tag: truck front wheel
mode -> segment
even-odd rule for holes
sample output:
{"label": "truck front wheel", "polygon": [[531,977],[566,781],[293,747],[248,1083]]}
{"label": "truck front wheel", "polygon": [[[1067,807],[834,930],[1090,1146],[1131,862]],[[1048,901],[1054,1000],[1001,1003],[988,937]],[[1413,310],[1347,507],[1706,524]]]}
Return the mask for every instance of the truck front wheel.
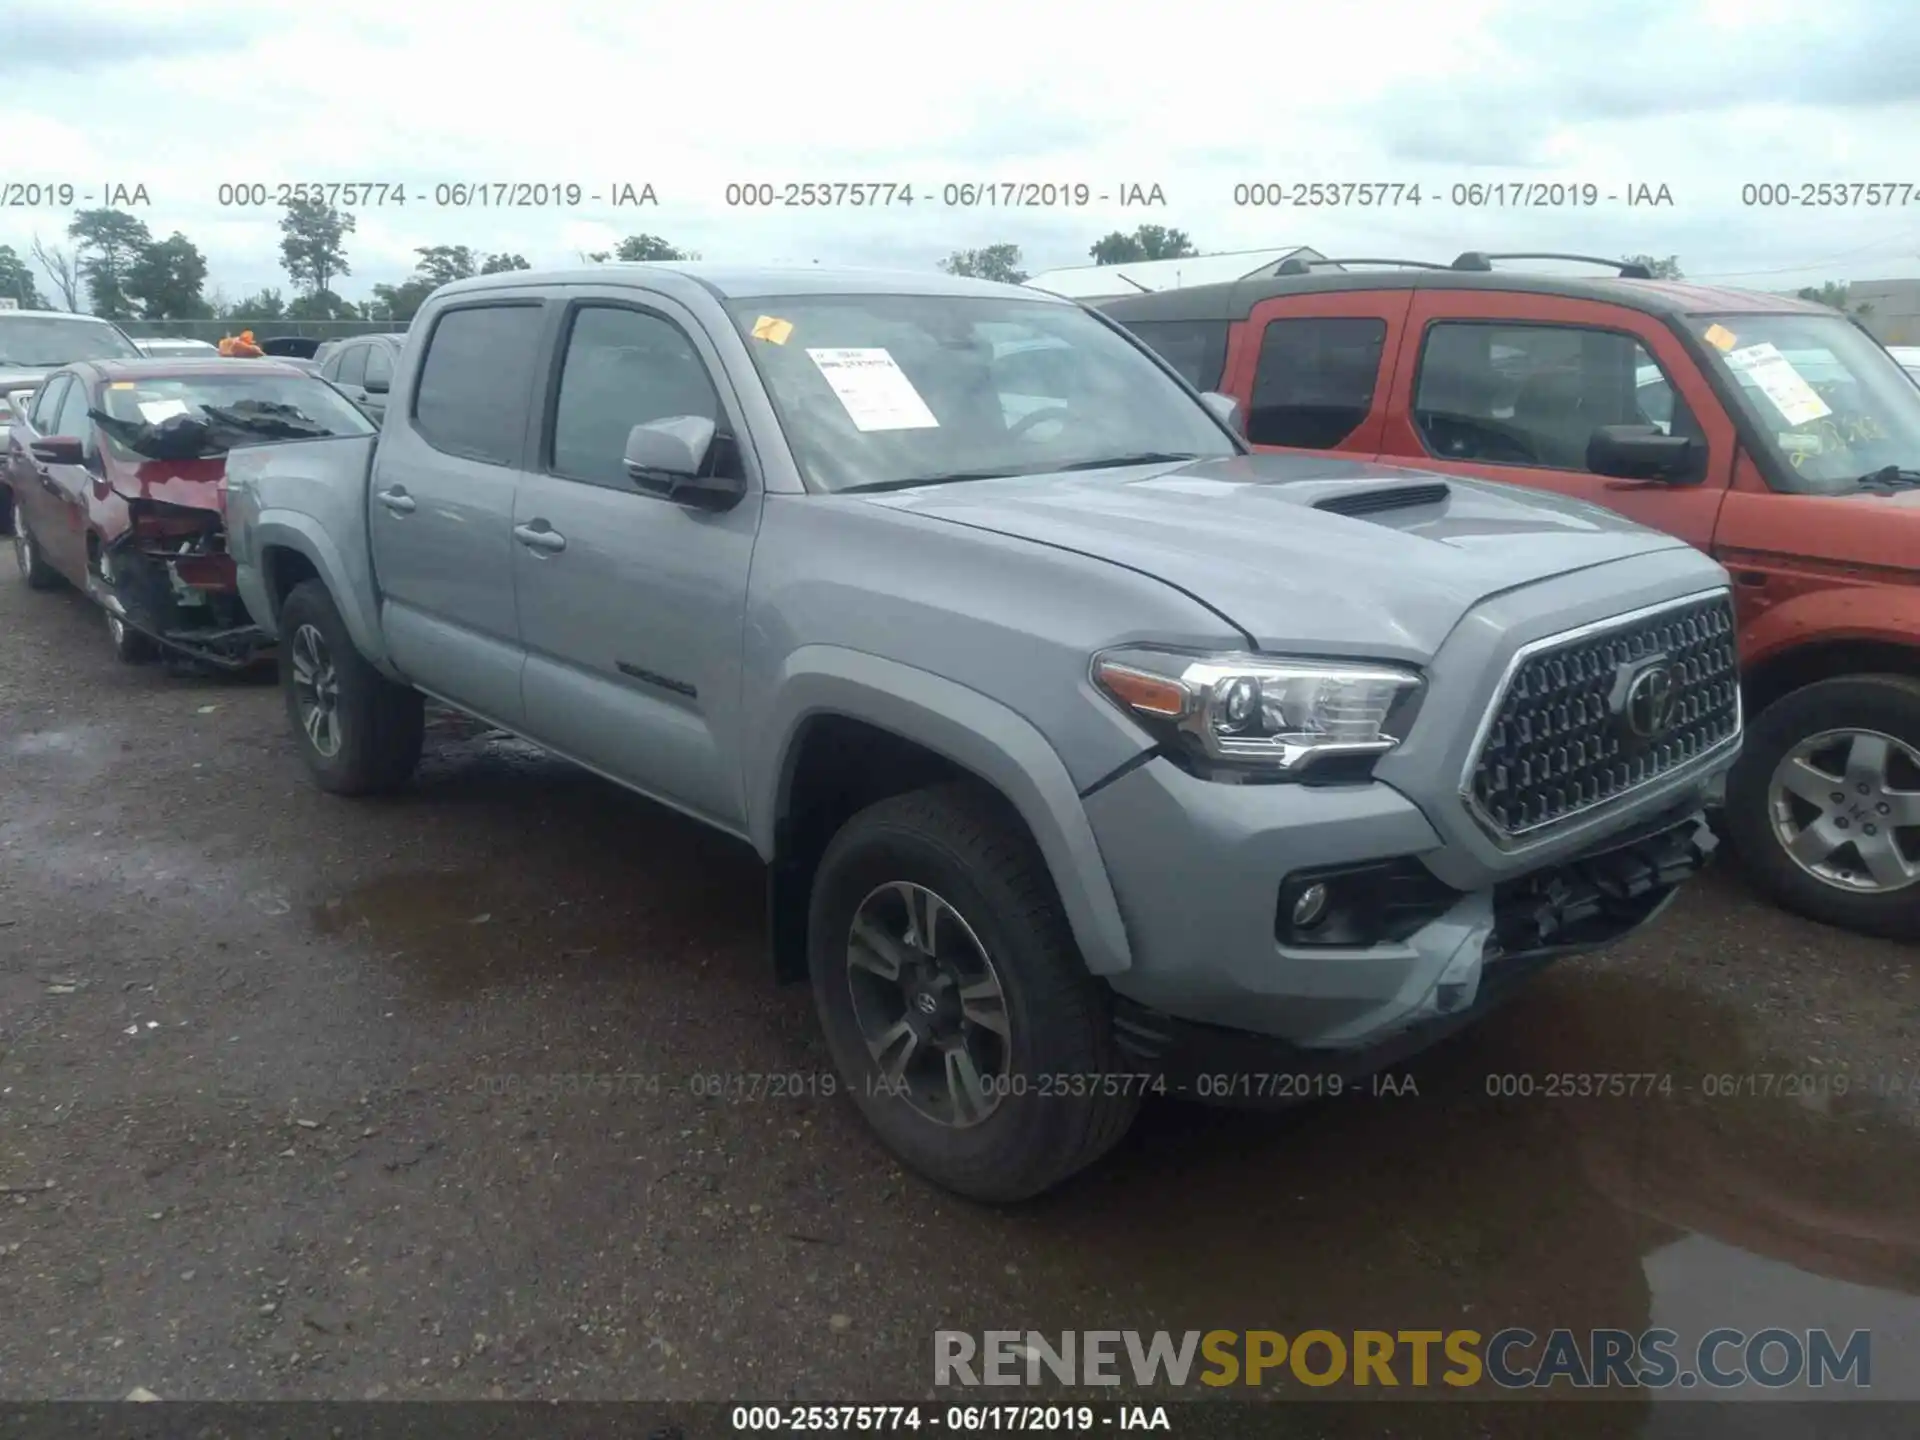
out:
{"label": "truck front wheel", "polygon": [[308,579],[295,587],[281,606],[279,661],[283,697],[304,759],[319,785],[332,793],[355,795],[390,792],[403,786],[416,768],[423,744],[424,700],[418,692],[390,681],[373,668],[356,649],[324,584]]}
{"label": "truck front wheel", "polygon": [[1753,719],[1729,785],[1726,819],[1730,838],[1749,870],[1787,907],[1812,919],[1868,934],[1906,940],[1920,936],[1920,681],[1897,675],[1848,676],[1811,684],[1780,698]]}
{"label": "truck front wheel", "polygon": [[854,816],[830,842],[815,876],[809,921],[809,965],[816,1003],[831,1054],[858,1107],[886,1144],[910,1167],[947,1189],[974,1199],[1005,1204],[1038,1195],[1100,1158],[1123,1137],[1138,1110],[1141,1087],[1128,1084],[1113,1043],[1107,994],[1082,966],[1045,865],[1027,833],[993,798],[968,785],[945,785],[883,799]]}

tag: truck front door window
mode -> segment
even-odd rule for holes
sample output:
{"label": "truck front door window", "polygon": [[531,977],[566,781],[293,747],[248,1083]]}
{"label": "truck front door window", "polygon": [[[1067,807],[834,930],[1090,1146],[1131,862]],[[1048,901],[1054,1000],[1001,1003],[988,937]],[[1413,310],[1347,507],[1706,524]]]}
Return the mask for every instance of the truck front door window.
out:
{"label": "truck front door window", "polygon": [[624,464],[627,437],[633,426],[671,417],[690,415],[719,420],[718,398],[706,368],[690,340],[676,325],[650,313],[609,306],[588,306],[575,315],[563,362],[553,428],[552,468],[556,475],[629,489]]}
{"label": "truck front door window", "polygon": [[1701,428],[1654,357],[1631,335],[1595,327],[1442,322],[1430,327],[1422,350],[1413,403],[1416,426],[1431,455],[1444,460],[1535,466],[1586,473],[1586,448],[1596,429],[1614,425],[1652,426],[1667,433],[1702,438]]}
{"label": "truck front door window", "polygon": [[539,337],[544,315],[539,304],[501,303],[444,310],[428,338],[415,392],[413,421],[417,431],[428,444],[447,454],[500,466],[517,466],[522,454],[531,384],[535,366],[542,363]]}
{"label": "truck front door window", "polygon": [[1269,321],[1263,332],[1247,421],[1248,440],[1256,444],[1312,449],[1334,449],[1360,426],[1371,411],[1387,330],[1386,321],[1376,318],[1315,317]]}

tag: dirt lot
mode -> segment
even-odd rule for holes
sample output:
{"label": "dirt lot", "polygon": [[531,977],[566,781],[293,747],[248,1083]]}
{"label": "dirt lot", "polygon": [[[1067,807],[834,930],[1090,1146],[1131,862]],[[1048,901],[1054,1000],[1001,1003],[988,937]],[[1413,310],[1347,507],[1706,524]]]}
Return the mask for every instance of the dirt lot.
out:
{"label": "dirt lot", "polygon": [[[761,874],[753,857],[624,792],[451,719],[437,720],[418,785],[394,802],[347,803],[307,784],[272,685],[116,665],[98,615],[72,594],[34,595],[0,566],[0,1187],[0,1393],[10,1397],[399,1398],[897,1399],[929,1395],[935,1328],[1207,1328],[1872,1326],[1878,1392],[1920,1375],[1920,1004],[1911,949],[1832,933],[1767,910],[1723,866],[1632,947],[1555,971],[1512,1008],[1413,1067],[1410,1090],[1259,1118],[1160,1104],[1112,1162],[1041,1204],[1002,1214],[951,1200],[898,1171],[828,1084],[805,992],[771,987],[761,952]],[[1546,1097],[1547,1075],[1578,1071],[1667,1075],[1666,1094],[1596,1100]],[[799,1076],[777,1100],[740,1076]],[[1505,1074],[1534,1095],[1489,1096]]]}

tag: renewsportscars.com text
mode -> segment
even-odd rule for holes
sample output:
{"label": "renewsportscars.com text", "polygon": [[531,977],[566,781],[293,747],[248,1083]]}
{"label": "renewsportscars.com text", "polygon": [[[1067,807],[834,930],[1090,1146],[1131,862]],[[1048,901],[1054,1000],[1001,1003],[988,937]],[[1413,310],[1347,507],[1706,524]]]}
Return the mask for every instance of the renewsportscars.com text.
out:
{"label": "renewsportscars.com text", "polygon": [[1111,1385],[1232,1386],[1474,1387],[1485,1382],[1504,1389],[1704,1388],[1711,1390],[1746,1386],[1869,1389],[1871,1382],[1871,1332],[1716,1328],[1687,1343],[1675,1330],[1553,1329],[1542,1335],[1520,1327],[1485,1334],[1471,1330],[1308,1330],[1289,1335],[1274,1331],[1080,1331],[1048,1335],[1034,1331],[935,1332],[936,1386]]}

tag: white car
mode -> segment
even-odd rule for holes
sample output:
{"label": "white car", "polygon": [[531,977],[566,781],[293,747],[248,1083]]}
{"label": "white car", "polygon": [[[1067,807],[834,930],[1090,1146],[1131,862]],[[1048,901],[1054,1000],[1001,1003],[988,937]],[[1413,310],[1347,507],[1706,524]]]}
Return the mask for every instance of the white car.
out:
{"label": "white car", "polygon": [[208,342],[188,338],[170,337],[136,337],[134,342],[146,356],[154,358],[195,358],[205,356],[219,356],[218,347]]}

